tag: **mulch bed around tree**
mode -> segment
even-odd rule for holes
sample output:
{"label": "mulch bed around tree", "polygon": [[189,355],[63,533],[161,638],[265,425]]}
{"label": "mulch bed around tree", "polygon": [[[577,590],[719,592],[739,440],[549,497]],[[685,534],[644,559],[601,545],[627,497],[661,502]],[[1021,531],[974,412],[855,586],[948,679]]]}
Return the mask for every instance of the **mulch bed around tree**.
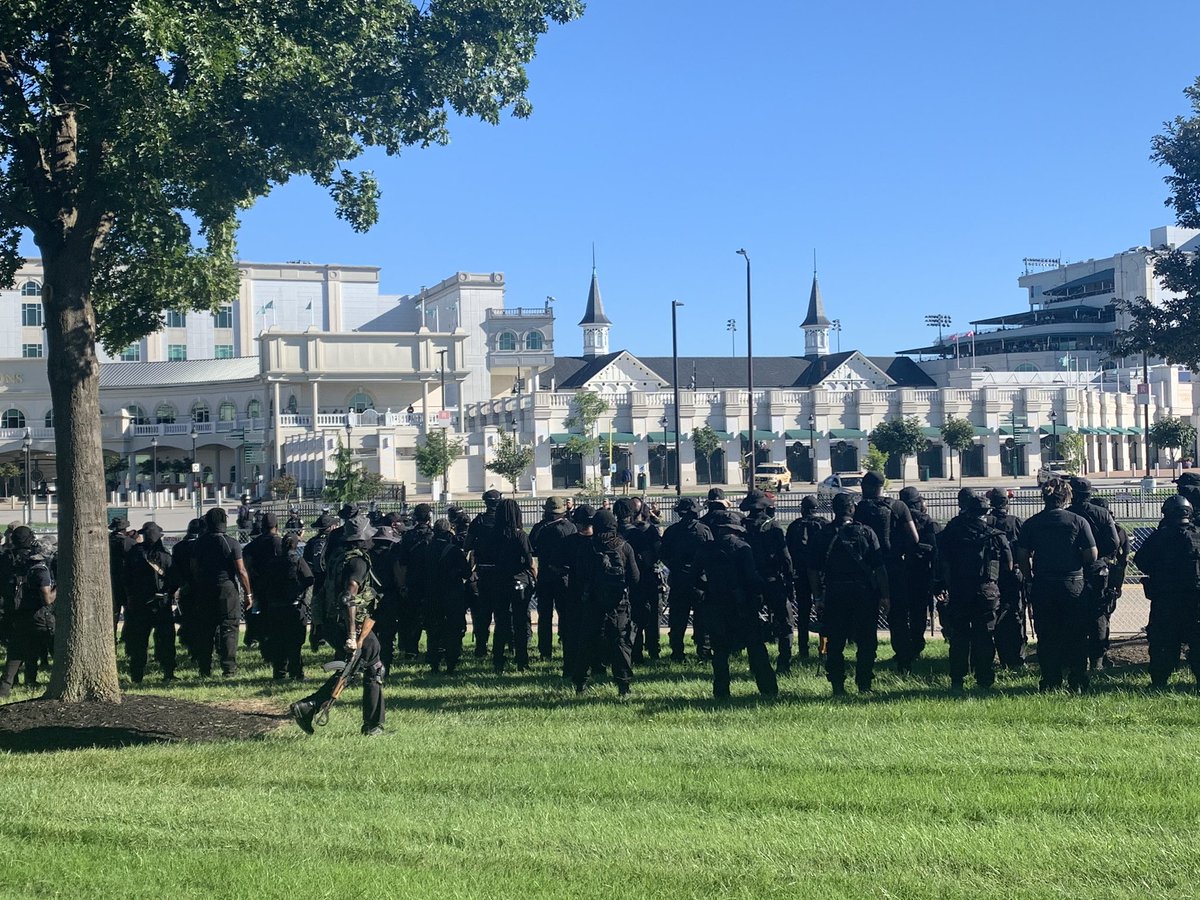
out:
{"label": "mulch bed around tree", "polygon": [[87,702],[68,704],[56,701],[34,699],[0,706],[0,751],[31,753],[90,748],[115,748],[144,744],[250,739],[260,737],[291,720],[276,709],[250,703],[206,704],[162,696],[129,694],[118,704]]}

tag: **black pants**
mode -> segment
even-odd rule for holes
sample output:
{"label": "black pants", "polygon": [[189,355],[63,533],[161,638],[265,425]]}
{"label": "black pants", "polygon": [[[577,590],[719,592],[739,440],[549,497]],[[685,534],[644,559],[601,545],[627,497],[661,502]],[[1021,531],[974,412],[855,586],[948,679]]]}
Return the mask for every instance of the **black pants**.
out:
{"label": "black pants", "polygon": [[391,597],[385,597],[379,604],[376,611],[373,632],[381,647],[381,660],[387,672],[392,671],[395,655],[399,612],[396,604]]}
{"label": "black pants", "polygon": [[271,615],[268,621],[269,635],[269,643],[274,678],[279,679],[289,676],[296,679],[303,678],[302,650],[307,632],[309,618],[307,609],[303,606],[278,602],[271,607]]}
{"label": "black pants", "polygon": [[497,585],[492,595],[496,598],[495,616],[496,626],[492,649],[493,665],[497,671],[502,670],[506,662],[506,650],[511,649],[520,670],[528,668],[528,638],[531,625],[530,608],[527,591],[520,589],[511,581],[506,584]]}
{"label": "black pants", "polygon": [[661,598],[656,577],[652,573],[643,575],[644,583],[640,583],[632,590],[631,609],[633,627],[632,658],[634,662],[640,662],[646,657],[652,660],[657,660],[660,654],[661,638]]}
{"label": "black pants", "polygon": [[1001,592],[1001,601],[994,634],[994,640],[1000,664],[1009,668],[1016,668],[1024,665],[1024,653],[1027,636],[1025,619],[1026,615],[1023,587],[1018,583],[1003,585]]}
{"label": "black pants", "polygon": [[584,630],[583,602],[577,591],[573,591],[568,587],[558,599],[558,621],[559,637],[562,654],[562,673],[564,678],[572,678],[575,670],[576,661],[581,652],[581,636]]}
{"label": "black pants", "polygon": [[1065,669],[1069,686],[1073,689],[1085,689],[1088,685],[1087,664],[1088,636],[1092,611],[1087,606],[1084,600],[1084,580],[1081,576],[1063,578],[1035,577],[1029,591],[1037,632],[1038,659],[1041,670],[1041,685],[1045,690],[1061,687]]}
{"label": "black pants", "polygon": [[813,597],[807,571],[795,579],[795,616],[797,635],[795,647],[795,653],[797,657],[805,659],[810,655],[809,639],[813,604]]}
{"label": "black pants", "polygon": [[928,598],[919,596],[910,589],[907,568],[902,560],[889,560],[886,565],[889,588],[890,603],[887,616],[890,639],[897,668],[903,670],[908,669],[925,647],[924,632],[927,624]]}
{"label": "black pants", "polygon": [[401,654],[407,659],[416,659],[419,654],[421,635],[425,628],[423,619],[424,597],[416,597],[411,592],[398,599],[394,605],[396,609],[396,633]]}
{"label": "black pants", "polygon": [[[537,631],[539,655],[544,659],[549,659],[553,656],[554,638],[554,614],[556,609],[560,607],[566,587],[565,577],[556,572],[544,571],[539,573],[536,587]],[[559,628],[561,634],[562,618],[560,610],[559,617]]]}
{"label": "black pants", "polygon": [[588,682],[592,671],[601,667],[607,662],[611,664],[613,678],[622,694],[628,692],[632,679],[631,639],[632,635],[631,611],[628,599],[622,599],[614,607],[607,607],[591,602],[582,603],[578,641],[578,653],[574,654],[572,678],[577,688],[583,688]]}
{"label": "black pants", "polygon": [[29,613],[15,613],[11,622],[7,659],[0,684],[0,695],[7,695],[15,684],[18,674],[23,667],[25,671],[24,683],[28,686],[37,685],[41,658],[53,641],[53,635],[39,630],[34,623],[33,615]]}
{"label": "black pants", "polygon": [[767,696],[776,696],[778,689],[776,674],[772,667],[762,634],[761,623],[753,622],[731,628],[727,625],[714,627],[712,635],[713,696],[719,698],[729,697],[731,680],[729,661],[732,652],[744,646],[746,650],[750,669],[760,694]]}
{"label": "black pants", "polygon": [[994,666],[995,650],[994,631],[997,619],[998,605],[998,594],[985,593],[958,595],[951,593],[947,607],[950,626],[949,640],[950,676],[953,682],[962,682],[969,672],[974,672],[976,684],[982,687],[990,687],[995,681]]}
{"label": "black pants", "polygon": [[235,585],[228,583],[219,588],[199,595],[198,606],[202,619],[199,624],[196,657],[200,675],[205,676],[211,675],[214,648],[223,672],[227,676],[237,673],[236,657],[241,608],[240,596]]}
{"label": "black pants", "polygon": [[873,672],[877,654],[878,636],[879,599],[869,587],[855,583],[827,582],[822,624],[827,641],[827,678],[835,687],[844,684],[846,673],[844,653],[847,642],[853,640],[856,645],[856,665],[855,680],[860,689],[869,690],[873,681]]}
{"label": "black pants", "polygon": [[1200,616],[1197,611],[1197,602],[1194,595],[1177,595],[1159,590],[1151,602],[1150,620],[1148,628],[1151,682],[1156,686],[1165,687],[1178,664],[1182,644],[1188,644],[1188,664],[1196,680],[1200,685]]}
{"label": "black pants", "polygon": [[154,658],[161,668],[164,678],[173,677],[177,659],[175,627],[171,605],[163,600],[156,601],[152,598],[130,597],[127,606],[126,626],[124,630],[125,649],[131,678],[135,682],[140,682],[144,677],[147,661],[149,639],[154,634]]}
{"label": "black pants", "polygon": [[443,596],[432,600],[427,609],[426,621],[427,631],[427,662],[435,669],[444,662],[448,671],[454,671],[461,657],[463,637],[466,632],[464,597],[460,594],[456,596]]}
{"label": "black pants", "polygon": [[494,613],[496,608],[496,595],[497,585],[494,579],[481,576],[469,592],[469,605],[472,622],[472,629],[476,646],[476,656],[485,655]]}
{"label": "black pants", "polygon": [[768,579],[764,586],[763,599],[769,613],[771,630],[776,637],[778,653],[777,660],[778,671],[785,674],[790,667],[792,656],[792,637],[795,624],[795,619],[788,601],[788,585],[783,579]]}
{"label": "black pants", "polygon": [[[385,707],[382,688],[383,680],[383,664],[380,659],[379,643],[372,632],[361,641],[362,651],[360,671],[363,681],[362,704],[362,727],[364,731],[384,725]],[[344,628],[326,626],[322,637],[336,648],[335,659],[346,660],[351,656],[345,649],[346,632]],[[332,698],[333,689],[340,677],[340,673],[335,673],[302,702],[310,702],[319,706]]]}
{"label": "black pants", "polygon": [[668,615],[669,643],[673,657],[680,659],[684,656],[685,637],[690,617],[693,641],[699,657],[704,658],[711,656],[711,647],[703,617],[703,593],[697,589],[694,579],[680,577],[671,577],[670,584]]}

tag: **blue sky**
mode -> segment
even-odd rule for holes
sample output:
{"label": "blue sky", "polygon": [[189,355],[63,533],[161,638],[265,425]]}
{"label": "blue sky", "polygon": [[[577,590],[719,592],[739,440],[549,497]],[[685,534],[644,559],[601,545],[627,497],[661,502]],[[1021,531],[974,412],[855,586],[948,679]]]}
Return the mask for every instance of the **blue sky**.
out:
{"label": "blue sky", "polygon": [[1024,255],[1086,259],[1147,242],[1150,227],[1170,223],[1161,171],[1148,160],[1150,140],[1166,119],[1188,112],[1182,91],[1200,72],[1200,61],[1168,33],[1173,18],[1110,2],[813,4],[787,0],[734,4],[712,0],[592,0],[584,19],[545,35],[530,73],[534,116],[495,127],[460,120],[448,146],[368,158],[385,190],[379,225],[361,237],[336,218],[324,192],[299,182],[279,189],[246,214],[239,242],[242,258],[380,265],[384,291],[407,294],[460,270],[506,273],[509,305],[539,305],[547,294],[557,297],[559,354],[579,353],[578,321],[587,292],[594,241],[606,310],[615,323],[611,345],[651,355],[670,353],[670,299],[679,298],[681,353],[729,354],[726,318],[739,319],[739,353],[744,347],[744,263],[734,250],[746,247],[754,263],[755,355],[803,353],[801,322],[809,291],[814,247],[828,313],[843,320],[842,347],[883,354],[928,341],[925,313],[948,313],[957,331],[970,318],[1026,308],[1016,282]]}

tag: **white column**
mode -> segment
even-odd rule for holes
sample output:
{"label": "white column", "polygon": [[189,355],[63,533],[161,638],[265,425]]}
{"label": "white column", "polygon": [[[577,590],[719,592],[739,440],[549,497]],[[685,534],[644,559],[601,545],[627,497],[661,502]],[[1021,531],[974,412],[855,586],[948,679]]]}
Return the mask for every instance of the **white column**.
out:
{"label": "white column", "polygon": [[281,394],[279,382],[274,382],[273,387],[273,441],[276,471],[282,464],[281,410]]}
{"label": "white column", "polygon": [[312,412],[311,429],[315,432],[317,428],[317,421],[319,410],[319,383],[315,380],[311,382],[311,400]]}

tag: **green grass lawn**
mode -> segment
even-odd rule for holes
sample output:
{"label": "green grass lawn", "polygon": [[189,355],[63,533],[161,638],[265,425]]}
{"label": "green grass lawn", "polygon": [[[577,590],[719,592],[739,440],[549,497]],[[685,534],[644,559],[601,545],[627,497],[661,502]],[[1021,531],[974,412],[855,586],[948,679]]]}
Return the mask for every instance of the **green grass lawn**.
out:
{"label": "green grass lawn", "polygon": [[[256,742],[0,755],[0,896],[337,897],[596,897],[1189,897],[1200,891],[1200,765],[1197,760],[1198,698],[1188,690],[1149,695],[1144,672],[1104,674],[1089,697],[1038,696],[1035,675],[1002,679],[994,696],[954,698],[946,693],[944,648],[938,643],[913,677],[899,680],[885,668],[876,695],[831,702],[827,684],[811,665],[783,680],[777,702],[759,702],[743,665],[732,702],[714,703],[700,666],[663,664],[638,671],[632,702],[618,705],[611,683],[578,701],[547,666],[498,678],[472,658],[456,677],[432,677],[413,666],[389,680],[387,736],[360,738],[357,689],[313,738],[290,726]],[[262,667],[247,667],[237,680],[201,686],[189,672],[170,691],[188,699],[256,698],[284,705],[302,691],[272,686]]]}

